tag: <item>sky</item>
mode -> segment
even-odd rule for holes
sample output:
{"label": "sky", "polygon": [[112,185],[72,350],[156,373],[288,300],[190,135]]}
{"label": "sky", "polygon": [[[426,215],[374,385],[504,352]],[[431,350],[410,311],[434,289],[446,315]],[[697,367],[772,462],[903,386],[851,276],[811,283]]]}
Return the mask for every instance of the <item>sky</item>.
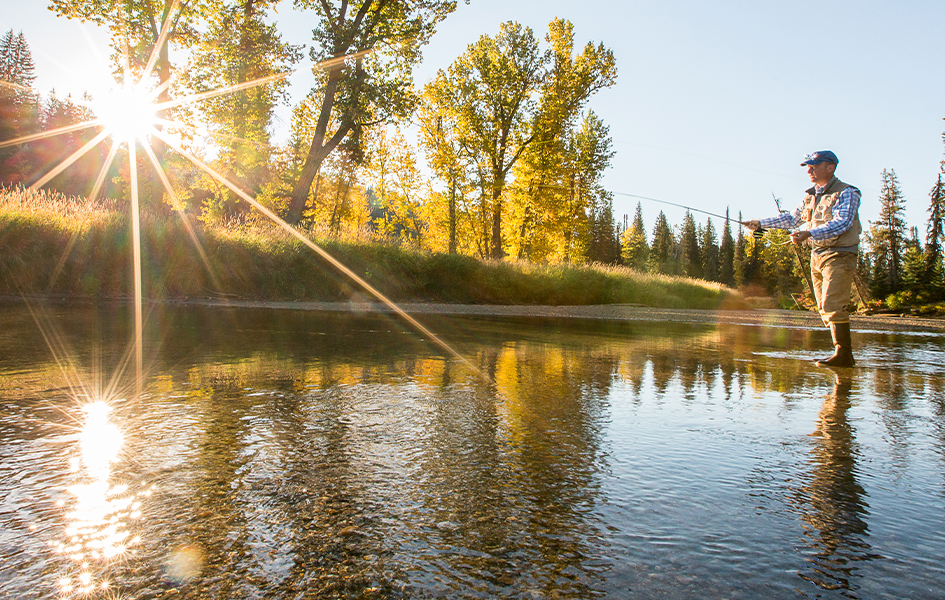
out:
{"label": "sky", "polygon": [[[800,162],[811,150],[832,149],[839,157],[838,177],[863,191],[860,217],[865,227],[878,216],[883,169],[895,169],[906,204],[906,219],[924,241],[930,190],[936,181],[945,152],[945,78],[939,69],[945,54],[945,3],[940,0],[841,0],[778,2],[751,0],[583,0],[471,0],[444,21],[424,51],[423,63],[415,70],[415,81],[422,86],[483,34],[495,35],[503,21],[519,21],[543,38],[549,22],[557,16],[573,22],[577,48],[592,40],[614,50],[618,70],[617,85],[598,93],[588,104],[610,128],[615,156],[602,184],[614,194],[614,216],[631,216],[640,201],[648,236],[661,209],[671,224],[681,224],[684,210],[621,194],[651,197],[713,213],[752,218],[776,214],[772,193],[782,199],[785,208],[797,205],[810,183]],[[107,34],[99,28],[57,17],[46,9],[46,0],[0,0],[0,29],[24,32],[36,64],[36,88],[45,95],[54,87],[60,96],[96,89],[107,72]],[[285,6],[274,17],[286,42],[308,44],[313,17]],[[293,100],[301,100],[312,84],[306,64],[290,80]],[[275,137],[285,136],[290,108],[284,107],[275,126]],[[696,212],[697,222],[709,218]]]}

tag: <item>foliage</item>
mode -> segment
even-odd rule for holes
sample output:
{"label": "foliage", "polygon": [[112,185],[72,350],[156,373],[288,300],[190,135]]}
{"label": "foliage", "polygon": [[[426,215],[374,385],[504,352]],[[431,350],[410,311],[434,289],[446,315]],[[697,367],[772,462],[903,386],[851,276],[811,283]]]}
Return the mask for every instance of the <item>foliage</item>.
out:
{"label": "foliage", "polygon": [[297,224],[302,218],[313,182],[324,160],[345,140],[357,149],[364,127],[408,116],[417,102],[412,85],[412,67],[420,60],[420,48],[427,43],[437,24],[456,8],[456,0],[387,0],[379,2],[360,0],[296,0],[296,6],[314,10],[319,20],[313,31],[313,46],[309,49],[314,71],[320,78],[320,87],[312,92],[319,98],[316,125],[303,153],[304,159],[288,205],[287,220]]}
{"label": "foliage", "polygon": [[[265,23],[265,13],[278,3],[274,0],[239,0],[225,3],[208,17],[208,29],[194,46],[191,61],[182,80],[188,88],[198,93],[237,86],[287,72],[302,57],[299,49],[281,41],[274,25]],[[258,193],[270,178],[270,172],[275,164],[268,159],[272,155],[269,134],[275,104],[288,99],[288,84],[286,79],[278,79],[266,85],[260,85],[202,101],[199,106],[200,114],[208,125],[218,151],[212,166],[247,191]],[[228,188],[214,194],[205,202],[204,211],[213,216],[227,218],[247,206],[238,204],[235,196]],[[208,177],[203,186],[214,188]]]}

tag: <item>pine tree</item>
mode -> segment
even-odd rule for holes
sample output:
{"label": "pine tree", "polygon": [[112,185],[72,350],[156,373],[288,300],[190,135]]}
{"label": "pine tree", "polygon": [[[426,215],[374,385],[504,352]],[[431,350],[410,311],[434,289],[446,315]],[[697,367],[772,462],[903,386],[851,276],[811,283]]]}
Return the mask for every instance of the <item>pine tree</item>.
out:
{"label": "pine tree", "polygon": [[707,222],[703,232],[701,245],[703,258],[703,277],[709,281],[720,281],[720,249],[718,245],[714,226],[710,217]]}
{"label": "pine tree", "polygon": [[[739,228],[736,244],[735,245],[733,263],[733,273],[735,284],[741,286],[746,284],[748,279],[746,275],[747,267],[746,248],[747,242],[743,234],[743,230]],[[737,220],[743,221],[741,211]]]}
{"label": "pine tree", "polygon": [[648,270],[655,273],[674,274],[676,270],[673,261],[675,249],[675,238],[664,214],[661,210],[654,225],[653,238],[649,255]]}
{"label": "pine tree", "polygon": [[638,202],[634,219],[632,226],[624,231],[622,238],[622,243],[621,256],[624,264],[641,271],[645,270],[649,253],[649,247],[647,243],[642,213],[642,208],[640,203]]}
{"label": "pine tree", "polygon": [[724,223],[719,255],[719,281],[724,284],[731,286],[735,284],[735,271],[734,267],[735,251],[735,244],[732,236],[729,215],[729,209],[727,206],[726,211],[726,219]]}
{"label": "pine tree", "polygon": [[912,293],[915,297],[926,289],[926,277],[924,255],[921,245],[918,238],[918,227],[912,227],[910,231],[910,236],[906,241],[902,262],[902,268],[901,285],[902,289]]}
{"label": "pine tree", "polygon": [[691,213],[687,209],[681,227],[679,240],[681,253],[680,258],[682,270],[689,277],[698,278],[702,278],[702,259],[696,225]]}
{"label": "pine tree", "polygon": [[[40,129],[40,113],[38,96],[30,89],[35,79],[35,68],[27,42],[22,32],[15,36],[11,28],[0,40],[0,140],[9,140],[33,133]],[[0,149],[0,181],[12,184],[25,183],[32,170],[33,156],[28,146],[13,146]]]}
{"label": "pine tree", "polygon": [[880,297],[897,292],[901,289],[902,269],[901,263],[905,248],[906,224],[904,218],[905,204],[894,169],[883,170],[883,180],[880,195],[880,216],[876,222],[871,222],[870,235],[872,245],[873,265],[871,280],[874,295]]}
{"label": "pine tree", "polygon": [[943,265],[943,251],[942,246],[945,241],[945,188],[942,181],[942,173],[940,173],[936,184],[930,192],[930,204],[924,257],[927,286],[932,298],[936,300],[941,299],[945,293],[945,265]]}

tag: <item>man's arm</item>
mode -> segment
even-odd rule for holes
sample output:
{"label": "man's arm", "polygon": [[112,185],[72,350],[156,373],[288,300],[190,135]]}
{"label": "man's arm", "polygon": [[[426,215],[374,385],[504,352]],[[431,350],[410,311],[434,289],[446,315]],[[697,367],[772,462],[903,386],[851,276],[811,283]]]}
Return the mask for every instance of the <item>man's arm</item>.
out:
{"label": "man's arm", "polygon": [[801,205],[792,213],[782,213],[778,216],[761,219],[756,219],[745,222],[746,227],[754,231],[760,228],[775,229],[792,229],[800,225],[804,221],[801,217],[802,213],[803,205]]}

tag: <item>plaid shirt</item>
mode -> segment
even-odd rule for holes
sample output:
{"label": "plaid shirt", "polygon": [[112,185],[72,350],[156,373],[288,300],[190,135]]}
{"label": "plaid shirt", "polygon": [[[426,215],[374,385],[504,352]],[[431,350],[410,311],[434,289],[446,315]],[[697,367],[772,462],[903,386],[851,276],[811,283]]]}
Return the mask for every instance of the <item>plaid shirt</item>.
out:
{"label": "plaid shirt", "polygon": [[[833,219],[822,226],[810,230],[811,237],[815,240],[820,241],[830,239],[838,236],[851,227],[860,203],[860,192],[856,188],[848,187],[841,191],[832,211]],[[791,213],[783,213],[778,216],[759,220],[763,228],[787,229],[793,229],[803,224],[802,214],[804,207],[803,203]],[[826,186],[815,187],[815,193],[821,194]]]}

